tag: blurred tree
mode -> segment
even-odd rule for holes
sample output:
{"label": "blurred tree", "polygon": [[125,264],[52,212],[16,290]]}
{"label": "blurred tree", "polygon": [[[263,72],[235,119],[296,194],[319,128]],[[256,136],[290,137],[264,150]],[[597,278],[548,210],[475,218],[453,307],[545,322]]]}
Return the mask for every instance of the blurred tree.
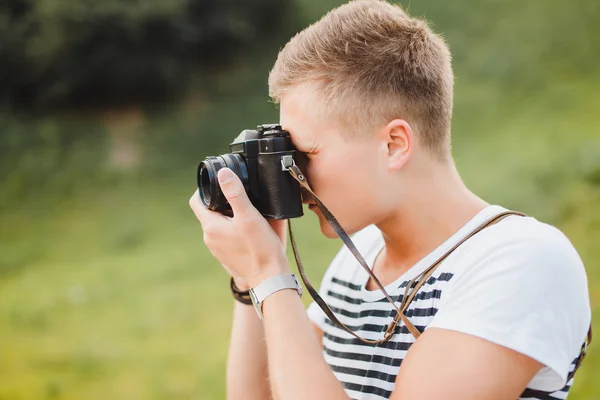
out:
{"label": "blurred tree", "polygon": [[4,105],[27,110],[81,106],[100,107],[168,100],[182,93],[194,81],[207,82],[206,77],[212,70],[230,65],[240,51],[260,48],[261,42],[287,25],[291,0],[152,0],[134,2],[118,0],[1,0],[0,5],[0,100]]}

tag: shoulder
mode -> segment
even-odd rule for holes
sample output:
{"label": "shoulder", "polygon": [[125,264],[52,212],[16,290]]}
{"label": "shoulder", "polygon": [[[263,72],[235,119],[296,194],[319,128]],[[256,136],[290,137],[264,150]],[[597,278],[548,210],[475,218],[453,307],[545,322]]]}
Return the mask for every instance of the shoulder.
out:
{"label": "shoulder", "polygon": [[549,285],[556,288],[567,288],[571,287],[587,291],[587,279],[584,266],[576,250],[570,241],[559,229],[530,217],[511,216],[500,222],[483,230],[466,243],[463,255],[457,273],[462,273],[489,276],[500,273],[506,273],[510,276],[517,275],[528,282]]}
{"label": "shoulder", "polygon": [[[582,260],[568,238],[557,228],[530,217],[512,216],[486,229],[467,241],[460,257],[454,266],[455,275],[452,280],[448,297],[469,296],[470,301],[480,297],[483,304],[493,305],[497,301],[534,312],[536,308],[556,314],[569,314],[567,318],[583,328],[588,324],[583,321],[589,318],[589,300],[587,276]],[[555,307],[554,311],[548,308]]]}
{"label": "shoulder", "polygon": [[474,335],[524,354],[540,362],[547,367],[535,379],[549,378],[547,388],[561,388],[565,383],[567,374],[572,361],[578,354],[587,332],[591,317],[587,279],[584,266],[576,250],[564,234],[556,228],[530,217],[514,217],[507,218],[477,234],[467,242],[452,267],[455,275],[442,297],[439,311],[430,327],[440,327]]}

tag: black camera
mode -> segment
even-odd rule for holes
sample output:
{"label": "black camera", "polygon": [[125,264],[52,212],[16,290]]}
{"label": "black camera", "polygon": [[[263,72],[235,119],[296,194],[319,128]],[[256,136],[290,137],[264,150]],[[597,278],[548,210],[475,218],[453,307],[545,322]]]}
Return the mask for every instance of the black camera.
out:
{"label": "black camera", "polygon": [[244,130],[230,145],[230,153],[219,156],[209,156],[199,164],[197,172],[197,183],[201,200],[208,209],[223,213],[231,209],[219,186],[217,179],[217,171],[224,167],[231,169],[240,179],[251,202],[263,216],[273,219],[286,219],[303,216],[302,202],[299,183],[293,178],[287,170],[289,166],[294,164],[297,156],[295,148],[291,140],[289,133],[276,124],[258,125],[257,130]]}

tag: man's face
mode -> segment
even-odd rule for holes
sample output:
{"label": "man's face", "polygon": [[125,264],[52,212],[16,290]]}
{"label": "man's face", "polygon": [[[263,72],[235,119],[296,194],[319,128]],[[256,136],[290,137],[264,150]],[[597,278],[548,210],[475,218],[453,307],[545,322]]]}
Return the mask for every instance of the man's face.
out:
{"label": "man's face", "polygon": [[[318,111],[321,106],[312,86],[303,85],[291,88],[281,100],[280,115],[280,122],[284,130],[289,131],[292,139],[298,150],[306,155],[306,164],[300,162],[299,166],[306,175],[309,183],[315,193],[339,221],[343,228],[350,234],[384,218],[393,191],[386,189],[386,180],[390,180],[386,162],[387,147],[385,142],[373,134],[366,133],[363,138],[348,139],[340,124],[328,118]],[[304,200],[310,204],[309,208],[318,215],[322,232],[329,238],[337,237],[310,196],[304,196]]]}

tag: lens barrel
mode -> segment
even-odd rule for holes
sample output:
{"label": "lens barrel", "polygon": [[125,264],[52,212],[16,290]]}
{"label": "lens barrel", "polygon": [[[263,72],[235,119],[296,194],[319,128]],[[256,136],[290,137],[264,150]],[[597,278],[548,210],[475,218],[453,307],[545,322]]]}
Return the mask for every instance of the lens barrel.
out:
{"label": "lens barrel", "polygon": [[225,154],[221,156],[213,156],[207,157],[204,161],[199,164],[197,172],[197,183],[201,200],[208,209],[221,212],[231,209],[218,183],[217,174],[220,169],[226,167],[232,170],[240,179],[247,194],[249,183],[247,167],[245,161],[241,155],[237,154]]}

